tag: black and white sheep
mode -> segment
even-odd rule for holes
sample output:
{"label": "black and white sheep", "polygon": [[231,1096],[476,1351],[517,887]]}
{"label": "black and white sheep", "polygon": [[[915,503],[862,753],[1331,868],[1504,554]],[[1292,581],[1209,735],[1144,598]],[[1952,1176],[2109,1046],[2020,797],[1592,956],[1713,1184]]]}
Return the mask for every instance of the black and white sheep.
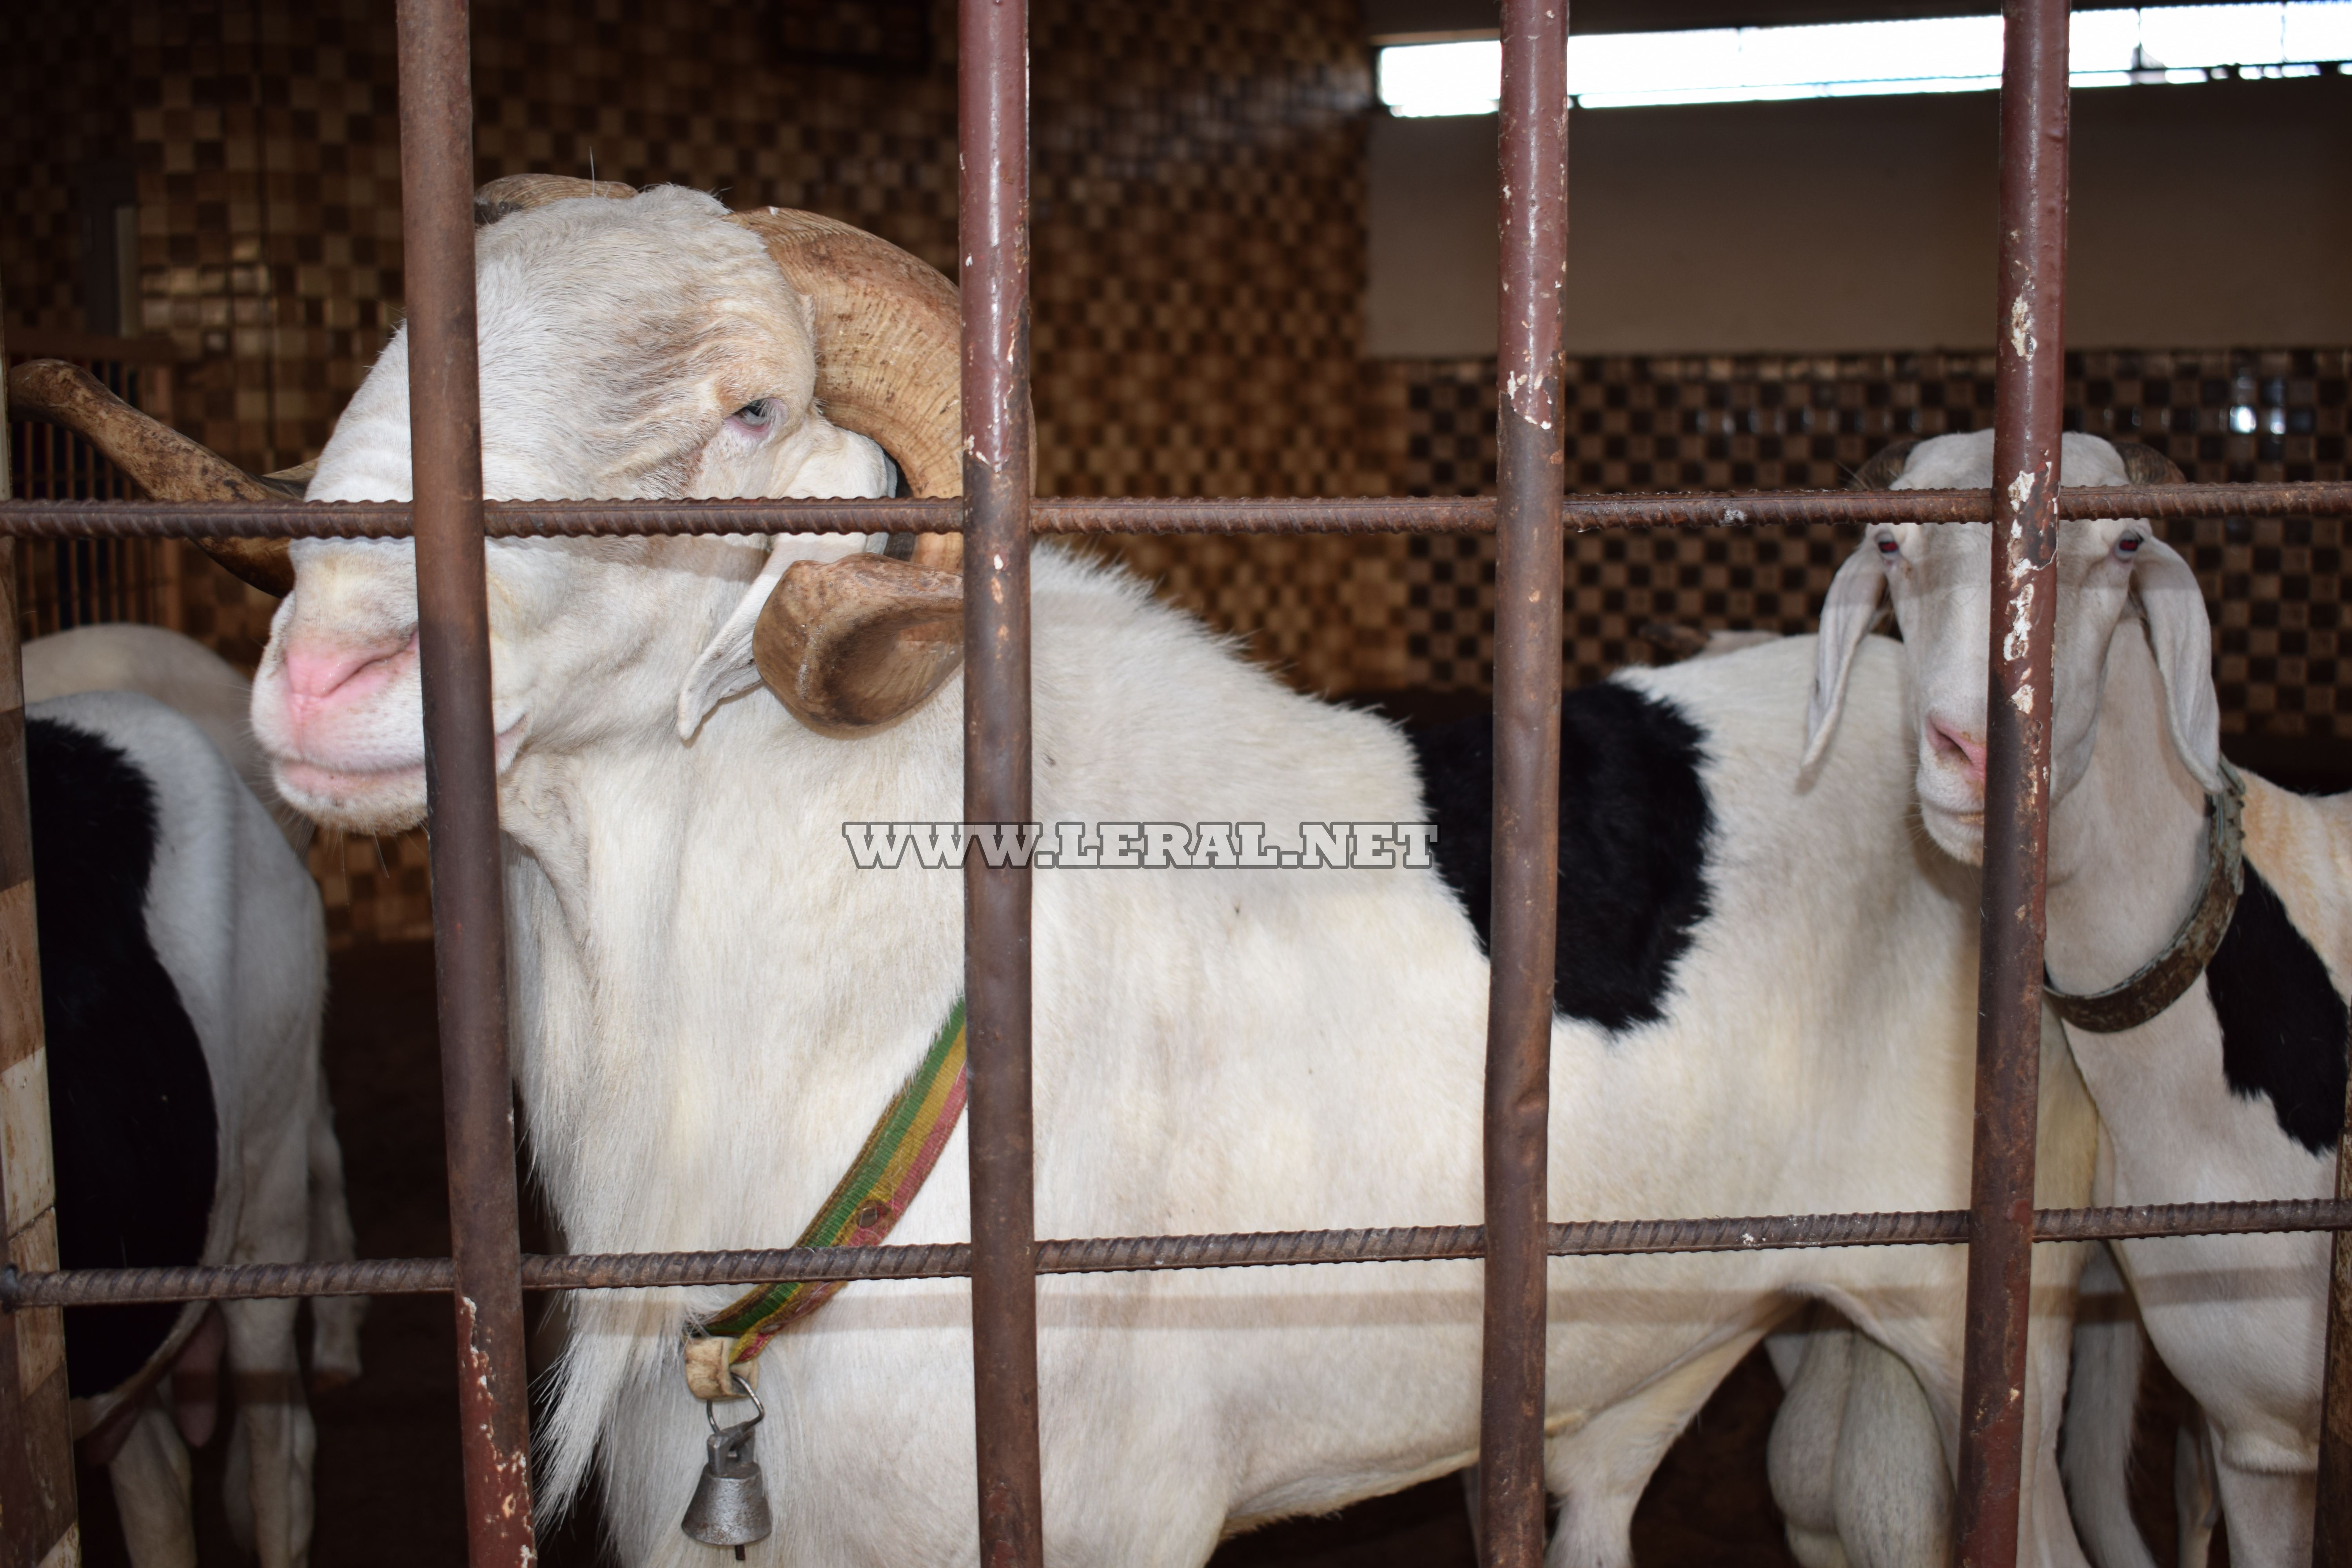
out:
{"label": "black and white sheep", "polygon": [[[2208,965],[2168,1006],[2129,1028],[2063,1026],[2102,1121],[2097,1201],[2126,1205],[2323,1196],[2331,1194],[2346,1095],[2347,989],[2352,989],[2352,829],[2346,798],[2308,801],[2247,774],[2243,779],[2243,889]],[[2121,984],[2174,943],[2211,885],[2217,802],[2235,785],[2221,757],[2209,621],[2192,569],[2141,520],[2068,522],[2056,556],[2047,960],[2052,984],[2080,996]],[[2114,1247],[2156,1350],[2202,1409],[2210,1447],[2183,1467],[2187,1478],[2207,1464],[2218,1484],[2233,1563],[2284,1565],[2310,1558],[2329,1249],[2325,1235],[2304,1233],[2125,1241]],[[1990,535],[1988,525],[1874,525],[1834,584],[1825,611],[1808,748],[1834,754],[1839,694],[1886,592],[1903,635],[1909,712],[1898,746],[1916,770],[1920,815],[1933,840],[1957,859],[1980,858]],[[2118,1384],[2095,1395],[2118,1429],[2095,1441],[2104,1462],[2079,1474],[2077,1508],[2109,1568],[2147,1559],[2120,1496],[2137,1359],[2106,1352],[2092,1368]],[[1928,440],[1889,463],[1895,488],[1987,488],[1996,481],[1990,432]],[[2132,476],[2124,455],[2097,437],[2065,437],[2063,483],[2121,484]]]}
{"label": "black and white sheep", "polygon": [[[89,692],[30,704],[26,733],[60,1258],[66,1268],[295,1261],[313,1254],[312,1170],[320,1136],[333,1151],[319,1065],[325,935],[317,889],[268,813],[193,721],[152,700],[129,692]],[[68,1309],[63,1320],[75,1430],[89,1456],[108,1464],[132,1560],[148,1568],[194,1563],[185,1438],[202,1443],[215,1424],[214,1376],[224,1355],[236,1392],[228,1510],[268,1568],[294,1568],[308,1559],[313,1437],[296,1351],[297,1301]],[[355,1373],[357,1353],[320,1320],[320,1372]]]}

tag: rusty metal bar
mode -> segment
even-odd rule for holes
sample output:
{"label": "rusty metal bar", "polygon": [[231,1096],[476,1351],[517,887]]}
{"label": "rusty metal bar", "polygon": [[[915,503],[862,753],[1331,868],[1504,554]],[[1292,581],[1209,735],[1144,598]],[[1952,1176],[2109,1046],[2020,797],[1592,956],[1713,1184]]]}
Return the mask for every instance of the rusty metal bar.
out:
{"label": "rusty metal bar", "polygon": [[[1031,817],[1030,538],[1034,460],[1031,446],[1027,0],[961,0],[959,41],[960,215],[965,521],[964,809],[967,822],[1024,823]],[[1041,1568],[1044,1559],[1036,1334],[1034,1156],[1031,1079],[1031,875],[1026,864],[992,866],[974,856],[964,868],[974,1389],[982,1568]]]}
{"label": "rusty metal bar", "polygon": [[1556,943],[1563,566],[1560,318],[1567,245],[1566,0],[1504,0],[1499,141],[1501,192],[1497,537],[1495,710],[1493,932],[1484,1113],[1485,1258],[1479,1489],[1481,1560],[1490,1568],[1538,1568],[1545,1552],[1544,1444],[1549,1063]]}
{"label": "rusty metal bar", "polygon": [[528,1568],[536,1556],[529,1472],[528,1386],[507,1039],[505,949],[483,524],[474,249],[469,45],[466,0],[400,0],[397,21],[414,511],[433,906],[453,1254],[460,1426],[470,1568]]}
{"label": "rusty metal bar", "polygon": [[[2330,1281],[2325,1342],[2326,1352],[2316,1489],[2313,1561],[2315,1568],[2352,1568],[2352,1236],[2340,1229],[2332,1239]],[[2352,1155],[2345,1146],[2352,1142],[2339,1135],[2336,1183],[2337,1203],[2352,1198]],[[2347,1083],[2347,1126],[2352,1126],[2352,1083]]]}
{"label": "rusty metal bar", "polygon": [[[0,545],[0,1226],[6,1271],[56,1269],[58,1260],[43,1010],[39,983],[14,549]],[[79,1559],[77,1503],[61,1311],[43,1309],[16,1314],[0,1324],[0,1568],[70,1568]],[[0,439],[0,502],[12,494],[11,446]],[[0,385],[0,437],[5,437],[5,388]]]}
{"label": "rusty metal bar", "polygon": [[[2314,1568],[2352,1568],[2352,1237],[2340,1229],[2332,1239],[2325,1347],[2325,1362],[2314,1530]],[[2352,1200],[2352,1142],[2339,1134],[2336,1179],[2337,1203]],[[2352,1127],[2352,1081],[2347,1082],[2347,1127]]]}
{"label": "rusty metal bar", "polygon": [[2069,8],[2066,0],[2007,0],[2001,115],[2000,279],[1995,424],[1995,509],[1988,685],[1978,1056],[1957,1527],[1962,1568],[2011,1568],[2017,1557],[2025,1447],[2024,1388],[2027,1372],[2047,846],[2051,667],[2063,385],[2063,306],[2067,195]]}
{"label": "rusty metal bar", "polygon": [[[0,1274],[0,1310],[186,1300],[440,1293],[450,1290],[454,1267],[446,1258]],[[520,1273],[527,1290],[614,1289],[809,1281],[963,1278],[971,1270],[968,1244],[931,1245],[667,1253],[523,1256]],[[1483,1226],[1044,1240],[1037,1244],[1040,1275],[1464,1259],[1485,1256]],[[1875,1246],[1958,1245],[1969,1239],[1969,1210],[1570,1222],[1548,1226],[1549,1256],[1625,1256]],[[2042,1242],[2317,1230],[2352,1231],[2352,1200],[2315,1199],[2037,1211],[2033,1238]]]}
{"label": "rusty metal bar", "polygon": [[[1032,504],[1032,533],[1045,535],[1463,533],[1494,530],[1497,502],[1492,498],[1230,499],[1124,500],[1038,498]],[[484,503],[486,530],[492,537],[583,537],[775,532],[954,532],[966,525],[960,500],[878,500],[535,501]],[[0,501],[0,534],[41,539],[85,537],[404,537],[411,531],[407,502],[161,504],[145,501]],[[1566,496],[1561,508],[1571,529],[1988,521],[1995,513],[1990,491],[1838,491]],[[2056,502],[2060,518],[2143,517],[2170,519],[2273,515],[2352,515],[2352,482],[2068,488]]]}

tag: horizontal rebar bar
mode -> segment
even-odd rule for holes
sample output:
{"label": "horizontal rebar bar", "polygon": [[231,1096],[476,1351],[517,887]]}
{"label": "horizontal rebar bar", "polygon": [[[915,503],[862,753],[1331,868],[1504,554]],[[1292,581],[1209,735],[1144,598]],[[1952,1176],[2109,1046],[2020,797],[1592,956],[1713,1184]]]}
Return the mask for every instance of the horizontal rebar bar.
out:
{"label": "horizontal rebar bar", "polygon": [[[0,1309],[316,1296],[439,1293],[452,1289],[451,1263],[445,1258],[292,1264],[74,1270],[33,1274],[0,1271]],[[961,1278],[970,1272],[968,1244],[595,1255],[524,1256],[521,1279],[528,1289],[602,1289],[779,1282]],[[1470,1226],[1053,1240],[1039,1243],[1038,1272],[1065,1274],[1286,1265],[1468,1259],[1484,1254],[1484,1227]],[[1865,1246],[1959,1244],[1969,1239],[1967,1210],[1757,1217],[1599,1221],[1554,1224],[1549,1251],[1553,1256],[1635,1255]],[[2038,1211],[2036,1240],[2063,1241],[2304,1230],[2352,1230],[2352,1201],[2313,1199]]]}
{"label": "horizontal rebar bar", "polygon": [[[1062,498],[1034,502],[1034,531],[1045,535],[1459,533],[1492,531],[1496,508],[1491,498],[1108,500]],[[964,515],[961,500],[518,501],[486,503],[487,531],[502,537],[960,531]],[[412,508],[405,502],[181,504],[100,500],[0,502],[0,533],[26,537],[407,537]],[[1990,491],[1832,491],[1570,496],[1563,504],[1570,529],[1989,521],[1992,511]],[[2058,510],[2065,518],[2352,515],[2352,482],[2083,488],[2062,490]]]}

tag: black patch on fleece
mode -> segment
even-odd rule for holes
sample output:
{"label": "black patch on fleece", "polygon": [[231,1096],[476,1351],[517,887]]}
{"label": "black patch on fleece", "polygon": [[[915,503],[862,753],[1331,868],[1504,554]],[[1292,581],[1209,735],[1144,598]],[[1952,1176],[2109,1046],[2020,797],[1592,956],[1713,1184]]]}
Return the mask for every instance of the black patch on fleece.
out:
{"label": "black patch on fleece", "polygon": [[[200,1044],[176,990],[149,942],[143,910],[158,834],[153,787],[121,751],[100,738],[51,720],[26,724],[26,747],[60,1257],[66,1268],[180,1265],[201,1262],[217,1179],[217,1110]],[[68,1309],[64,1315],[69,1391],[76,1398],[107,1392],[134,1374],[163,1343],[181,1311],[176,1304]]]}
{"label": "black patch on fleece", "polygon": [[[1695,928],[1709,912],[1706,859],[1712,814],[1699,773],[1704,758],[1699,731],[1674,709],[1621,684],[1605,682],[1565,692],[1562,704],[1559,864],[1554,1005],[1558,1012],[1613,1030],[1654,1021]],[[1491,942],[1494,763],[1493,721],[1478,717],[1411,733],[1436,837],[1433,854],[1440,875],[1461,900],[1485,949]]]}
{"label": "black patch on fleece", "polygon": [[2206,970],[2210,996],[2221,1024],[2223,1073],[2232,1092],[2243,1098],[2268,1095],[2282,1131],[2315,1154],[2332,1148],[2341,1136],[2346,1101],[2347,1012],[2321,960],[2295,926],[2275,893],[2248,862],[2241,896],[2222,941]]}

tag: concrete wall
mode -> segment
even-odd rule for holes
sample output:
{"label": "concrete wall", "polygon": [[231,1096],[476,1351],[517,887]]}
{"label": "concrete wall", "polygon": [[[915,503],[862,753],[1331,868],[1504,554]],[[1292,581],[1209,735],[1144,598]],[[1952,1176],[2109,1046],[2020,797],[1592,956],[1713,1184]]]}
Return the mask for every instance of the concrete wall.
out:
{"label": "concrete wall", "polygon": [[[1570,128],[1570,351],[1588,353],[1835,352],[1990,345],[1992,334],[1997,103],[1992,93],[1577,112]],[[2076,95],[2068,341],[2078,345],[2312,344],[2352,339],[2352,78],[2093,90]],[[1491,117],[1409,121],[1376,116],[1369,135],[1367,352],[1376,356],[1480,355],[1495,352],[1495,121]]]}

